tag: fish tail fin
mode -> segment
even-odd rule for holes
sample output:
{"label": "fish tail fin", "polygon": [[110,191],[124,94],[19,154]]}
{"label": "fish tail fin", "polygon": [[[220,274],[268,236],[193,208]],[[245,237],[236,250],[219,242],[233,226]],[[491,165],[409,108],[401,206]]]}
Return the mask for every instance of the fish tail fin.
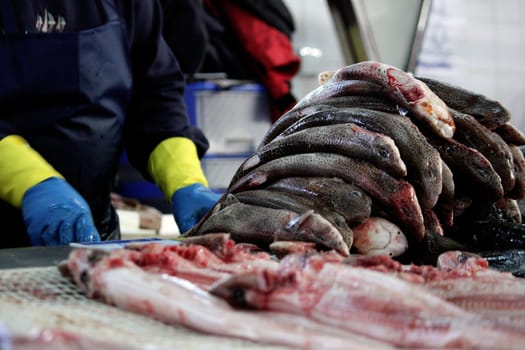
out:
{"label": "fish tail fin", "polygon": [[292,219],[286,224],[285,229],[290,232],[297,232],[302,225],[307,220],[314,214],[314,210],[310,209],[303,213]]}

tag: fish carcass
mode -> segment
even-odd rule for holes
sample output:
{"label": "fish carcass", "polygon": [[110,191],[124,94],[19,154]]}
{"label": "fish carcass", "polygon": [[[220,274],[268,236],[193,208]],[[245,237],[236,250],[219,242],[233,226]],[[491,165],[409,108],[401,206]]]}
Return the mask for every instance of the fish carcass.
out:
{"label": "fish carcass", "polygon": [[[404,265],[384,255],[343,257],[335,252],[318,252],[308,243],[289,242],[285,245],[290,249],[279,261],[266,252],[253,250],[254,246],[234,243],[227,234],[210,234],[208,240],[191,239],[178,245],[167,245],[159,243],[137,244],[112,251],[80,248],[73,250],[61,267],[88,296],[126,310],[146,315],[170,324],[181,325],[203,333],[246,339],[266,344],[275,344],[304,349],[377,349],[404,348],[520,349],[525,339],[525,299],[521,280],[509,274],[487,269],[487,261],[479,257],[459,252],[450,252],[440,256],[438,268],[428,265]],[[278,243],[285,249],[284,241]]]}
{"label": "fish carcass", "polygon": [[[523,284],[514,277],[493,271],[487,272],[484,279],[473,279],[449,272],[440,277],[439,271],[429,265],[420,270],[434,277],[427,282],[416,272],[411,272],[411,266],[396,265],[394,261],[388,261],[383,254],[380,264],[364,267],[355,262],[346,263],[318,255],[289,254],[281,262],[278,270],[256,271],[235,275],[220,281],[211,287],[211,293],[221,296],[234,305],[253,307],[262,310],[279,311],[306,317],[328,325],[392,344],[403,348],[520,349],[525,341],[523,322],[524,308]],[[500,300],[496,292],[486,291],[484,295],[490,295],[493,299],[477,299],[478,292],[485,287],[505,280],[509,283],[499,289],[508,292]],[[479,308],[471,307],[458,301],[470,295],[479,303]],[[504,307],[511,299],[518,303],[519,310],[515,314]],[[498,314],[486,308],[489,302],[498,303],[502,312]],[[391,266],[400,266],[397,271]],[[519,325],[512,322],[519,319]],[[387,268],[381,269],[383,263]],[[510,321],[505,317],[513,317]]]}
{"label": "fish carcass", "polygon": [[259,270],[271,271],[279,265],[267,259],[264,254],[253,257],[249,251],[229,244],[228,253],[229,261],[220,259],[203,246],[193,244],[185,247],[167,247],[161,244],[152,244],[111,251],[113,252],[76,248],[60,267],[63,273],[69,275],[88,296],[105,302],[119,308],[151,317],[169,324],[181,325],[203,333],[244,339],[266,344],[281,345],[299,349],[394,349],[390,344],[333,328],[316,321],[296,315],[273,312],[264,313],[234,309],[225,301],[207,292],[215,280],[217,282],[228,276]]}

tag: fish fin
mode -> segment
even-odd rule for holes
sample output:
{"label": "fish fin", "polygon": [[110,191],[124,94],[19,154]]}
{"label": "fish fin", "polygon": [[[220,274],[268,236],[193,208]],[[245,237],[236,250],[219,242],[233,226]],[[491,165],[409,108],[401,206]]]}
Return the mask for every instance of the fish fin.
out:
{"label": "fish fin", "polygon": [[318,81],[319,85],[324,85],[335,73],[335,71],[323,71],[325,72],[321,72],[318,76]]}
{"label": "fish fin", "polygon": [[260,156],[256,154],[246,160],[243,164],[242,166],[242,170],[246,171],[254,167],[260,163],[261,161]]}
{"label": "fish fin", "polygon": [[233,204],[240,203],[240,202],[235,195],[230,193],[226,193],[224,196],[217,204],[212,210],[214,214]]}
{"label": "fish fin", "polygon": [[286,224],[285,229],[286,230],[290,232],[296,232],[301,225],[309,218],[313,215],[314,211],[315,210],[311,209],[303,213],[292,219]]}

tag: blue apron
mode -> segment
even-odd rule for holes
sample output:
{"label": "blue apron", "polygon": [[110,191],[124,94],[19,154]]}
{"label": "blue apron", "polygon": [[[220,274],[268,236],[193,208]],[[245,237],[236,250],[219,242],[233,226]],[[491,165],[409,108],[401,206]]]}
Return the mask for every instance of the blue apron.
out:
{"label": "blue apron", "polygon": [[[20,135],[66,178],[69,183],[83,196],[90,205],[96,225],[103,240],[120,238],[117,216],[110,202],[110,195],[122,148],[122,136],[125,117],[131,94],[132,79],[125,25],[121,20],[112,0],[103,0],[103,4],[107,17],[107,22],[100,26],[74,33],[16,33],[15,15],[10,1],[0,1],[0,13],[4,26],[4,33],[0,34],[0,120],[13,128],[12,132]],[[0,246],[20,246],[29,245],[20,211],[0,200]]]}

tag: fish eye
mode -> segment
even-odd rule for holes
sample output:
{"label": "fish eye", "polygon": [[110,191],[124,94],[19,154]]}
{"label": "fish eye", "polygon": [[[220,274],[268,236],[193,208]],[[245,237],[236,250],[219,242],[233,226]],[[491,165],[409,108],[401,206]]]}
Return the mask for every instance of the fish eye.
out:
{"label": "fish eye", "polygon": [[234,288],[232,292],[232,301],[237,305],[244,305],[246,304],[245,297],[245,292],[243,288]]}
{"label": "fish eye", "polygon": [[380,147],[378,150],[379,155],[383,158],[388,158],[390,157],[390,153],[387,149]]}
{"label": "fish eye", "polygon": [[82,284],[87,285],[89,281],[89,276],[87,270],[84,270],[80,275],[80,280]]}
{"label": "fish eye", "polygon": [[298,225],[299,221],[298,217],[292,219],[286,224],[285,229],[288,230],[294,229],[297,225]]}
{"label": "fish eye", "polygon": [[362,197],[362,193],[358,191],[353,190],[350,192],[350,196],[357,197]]}

